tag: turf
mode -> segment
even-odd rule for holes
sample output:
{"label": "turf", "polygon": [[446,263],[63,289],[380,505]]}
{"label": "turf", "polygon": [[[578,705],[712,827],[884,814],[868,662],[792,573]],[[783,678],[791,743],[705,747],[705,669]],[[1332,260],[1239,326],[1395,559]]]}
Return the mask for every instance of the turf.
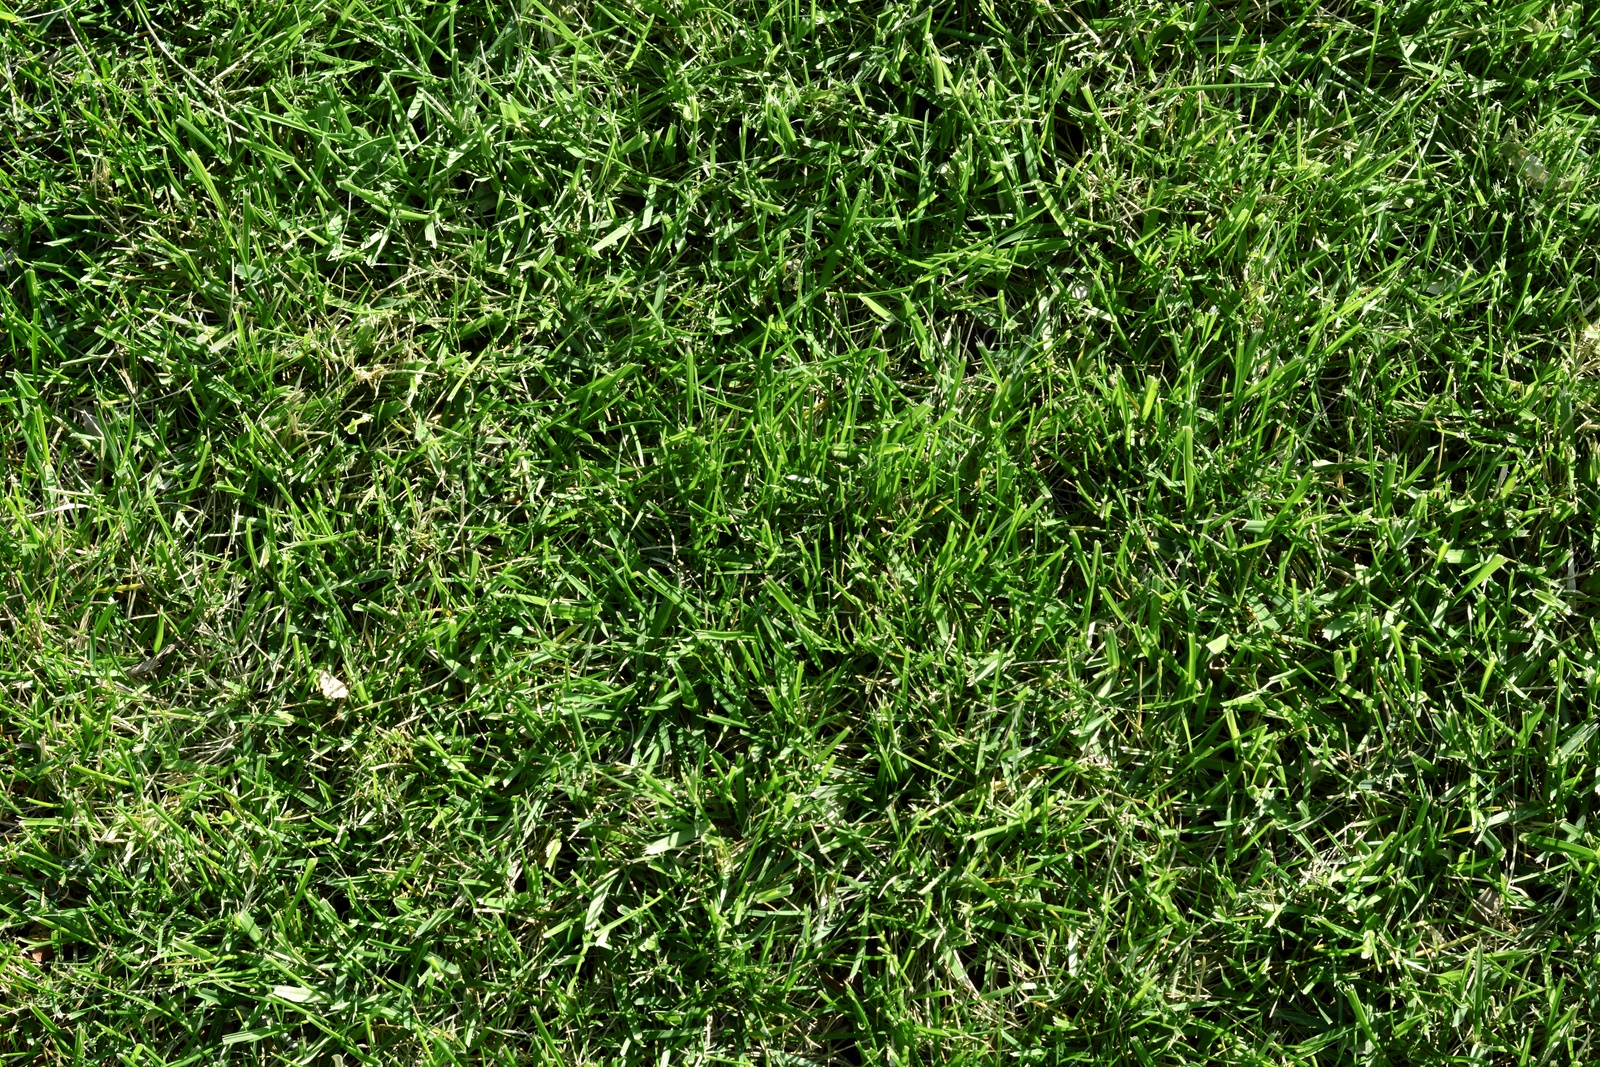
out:
{"label": "turf", "polygon": [[204,3],[5,0],[0,12],[0,1064],[1532,1064],[1582,1061],[1600,1024],[1596,516],[1600,512],[1597,139],[1600,17],[1592,3],[754,0],[310,0]]}

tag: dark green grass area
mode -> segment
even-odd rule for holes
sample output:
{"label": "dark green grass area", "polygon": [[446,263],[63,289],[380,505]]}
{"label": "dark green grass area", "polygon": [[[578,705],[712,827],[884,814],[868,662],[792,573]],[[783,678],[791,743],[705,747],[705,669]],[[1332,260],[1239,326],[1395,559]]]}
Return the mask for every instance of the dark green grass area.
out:
{"label": "dark green grass area", "polygon": [[1568,1064],[1587,1056],[1600,1024],[1596,516],[1600,511],[1600,174],[1600,13],[1592,3],[1205,3],[594,0],[193,3],[3,0],[0,45],[0,1064]]}

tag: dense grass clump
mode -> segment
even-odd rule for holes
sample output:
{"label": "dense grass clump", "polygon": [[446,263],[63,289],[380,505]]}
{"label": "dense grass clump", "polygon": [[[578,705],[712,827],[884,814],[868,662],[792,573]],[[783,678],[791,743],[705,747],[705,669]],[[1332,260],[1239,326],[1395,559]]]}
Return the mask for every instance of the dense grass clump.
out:
{"label": "dense grass clump", "polygon": [[1600,676],[1599,510],[1600,12],[1584,2],[889,0],[310,0],[204,3],[3,0],[0,43],[0,1064],[1562,1064],[1590,1055],[1600,1017]]}

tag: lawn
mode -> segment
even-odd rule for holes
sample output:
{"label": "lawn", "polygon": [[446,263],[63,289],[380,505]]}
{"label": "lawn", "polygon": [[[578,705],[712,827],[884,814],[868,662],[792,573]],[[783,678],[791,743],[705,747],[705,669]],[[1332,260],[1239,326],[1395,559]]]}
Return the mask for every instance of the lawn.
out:
{"label": "lawn", "polygon": [[456,0],[2,0],[0,44],[0,1064],[1120,1065],[1569,1064],[1600,1053],[1600,575],[1593,576],[1600,488],[1600,10],[1591,2],[1205,0]]}

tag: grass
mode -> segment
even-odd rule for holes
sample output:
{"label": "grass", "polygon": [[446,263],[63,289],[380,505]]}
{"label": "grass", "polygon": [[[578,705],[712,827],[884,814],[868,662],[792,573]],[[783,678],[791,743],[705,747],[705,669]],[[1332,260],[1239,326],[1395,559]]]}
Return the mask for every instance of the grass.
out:
{"label": "grass", "polygon": [[1591,321],[1600,291],[1600,17],[1592,3],[763,0],[371,0],[197,3],[4,0],[0,32],[0,1064],[1539,1064],[1583,1061],[1600,1025],[1596,516],[1600,511],[1600,358]]}

